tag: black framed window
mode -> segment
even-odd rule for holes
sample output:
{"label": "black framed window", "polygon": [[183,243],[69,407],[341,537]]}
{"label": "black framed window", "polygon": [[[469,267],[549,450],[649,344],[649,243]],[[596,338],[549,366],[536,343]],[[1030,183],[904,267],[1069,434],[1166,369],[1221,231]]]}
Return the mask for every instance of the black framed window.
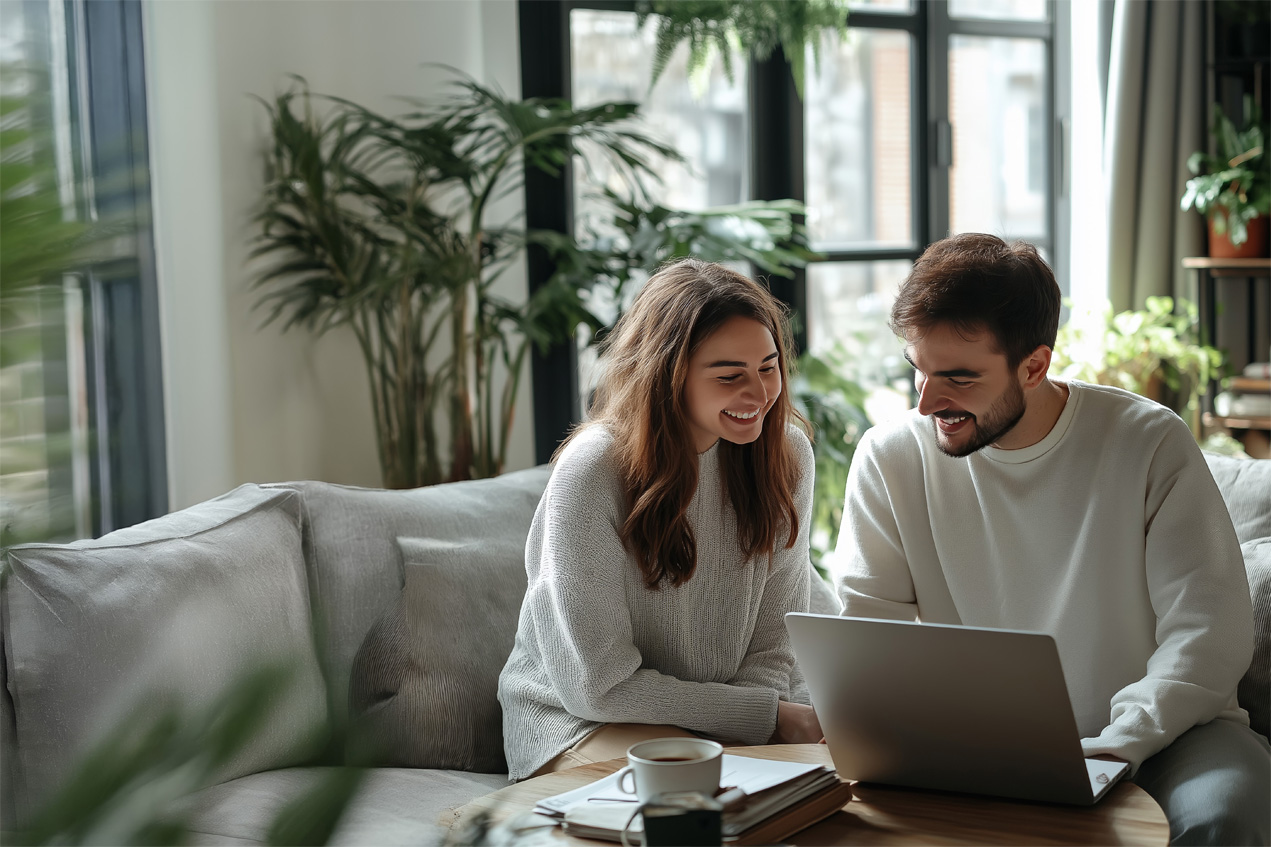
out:
{"label": "black framed window", "polygon": [[813,245],[825,258],[807,269],[803,304],[807,346],[818,353],[841,345],[857,370],[853,375],[867,386],[904,385],[909,375],[885,322],[895,290],[926,245],[948,234],[980,230],[1035,243],[1052,264],[1065,255],[1055,228],[1058,217],[1055,171],[1057,7],[1046,0],[957,0],[909,3],[861,4],[849,17],[849,38],[823,44],[820,70],[809,67],[807,94],[802,110],[804,195]]}
{"label": "black framed window", "polygon": [[33,153],[47,178],[57,181],[64,217],[110,227],[111,237],[98,241],[93,252],[101,259],[86,271],[47,280],[21,331],[39,332],[39,348],[0,363],[0,384],[7,412],[0,438],[10,466],[0,470],[0,517],[9,539],[63,539],[102,534],[167,512],[167,483],[157,285],[150,222],[150,199],[141,3],[137,0],[69,0],[53,2],[4,3],[4,62],[27,71],[28,89],[20,93],[36,132]]}
{"label": "black framed window", "polygon": [[[669,70],[652,94],[653,125],[675,110],[683,88],[694,87],[696,110],[672,123],[667,135],[698,166],[699,183],[676,179],[677,203],[794,198],[807,204],[809,236],[823,257],[791,281],[772,279],[773,291],[794,308],[799,348],[820,352],[844,345],[867,385],[886,385],[909,377],[885,322],[894,290],[926,245],[949,233],[983,231],[1034,242],[1055,267],[1066,293],[1063,181],[1054,164],[1065,90],[1056,68],[1065,68],[1062,9],[1052,0],[874,0],[852,4],[847,38],[822,44],[819,69],[808,56],[804,101],[799,98],[783,55],[749,65],[736,81],[745,86],[744,102],[720,79],[669,82],[676,70]],[[520,0],[524,96],[648,100],[647,49],[634,29],[634,3],[599,0]],[[578,420],[578,359],[572,350],[561,350],[553,362],[540,362],[535,372],[538,455],[545,461],[571,422]],[[529,222],[571,232],[574,213],[586,207],[568,173],[559,183],[533,177],[526,185]],[[531,258],[530,285],[545,277]]]}

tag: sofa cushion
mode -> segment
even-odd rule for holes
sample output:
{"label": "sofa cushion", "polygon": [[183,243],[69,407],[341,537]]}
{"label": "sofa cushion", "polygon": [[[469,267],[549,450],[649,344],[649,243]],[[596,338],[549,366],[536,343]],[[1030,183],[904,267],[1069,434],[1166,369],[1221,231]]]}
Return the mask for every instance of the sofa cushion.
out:
{"label": "sofa cushion", "polygon": [[1271,536],[1271,460],[1239,459],[1205,451],[1205,458],[1230,513],[1240,543]]}
{"label": "sofa cushion", "polygon": [[17,828],[17,794],[16,787],[18,770],[16,759],[16,735],[15,718],[7,680],[7,649],[4,644],[3,628],[0,624],[0,832],[12,831]]}
{"label": "sofa cushion", "polygon": [[406,582],[401,596],[370,630],[354,663],[349,699],[359,742],[375,752],[376,760],[386,765],[458,769],[479,772],[505,772],[501,707],[497,700],[498,679],[512,647],[525,588],[524,547],[529,525],[492,527],[466,540],[400,539]]}
{"label": "sofa cushion", "polygon": [[842,603],[829,582],[813,569],[810,576],[810,591],[809,612],[816,614],[839,615],[842,610]]}
{"label": "sofa cushion", "polygon": [[284,486],[302,491],[305,511],[305,550],[322,662],[327,673],[333,716],[346,718],[352,662],[371,626],[400,598],[405,579],[397,539],[402,536],[458,542],[471,537],[492,537],[505,530],[520,534],[522,545],[551,469],[542,466],[490,479],[447,484],[403,491],[358,488],[319,482],[288,483]]}
{"label": "sofa cushion", "polygon": [[[446,834],[447,811],[507,785],[506,774],[480,774],[451,771],[382,768],[369,771],[362,786],[342,816],[329,845],[410,845],[441,844]],[[271,824],[289,803],[313,788],[324,774],[325,768],[293,768],[248,776],[209,788],[185,798],[174,811],[181,813],[191,833],[188,843],[192,845],[265,845]]]}
{"label": "sofa cushion", "polygon": [[87,750],[126,716],[138,726],[169,706],[203,711],[254,662],[289,662],[297,674],[250,744],[221,767],[212,782],[299,763],[306,743],[328,715],[313,639],[301,543],[301,509],[295,492],[244,485],[220,498],[92,540],[63,545],[21,545],[8,550],[2,606],[7,680],[13,701],[16,755],[20,766],[20,811],[29,812],[66,778]]}
{"label": "sofa cushion", "polygon": [[1255,625],[1254,654],[1251,666],[1239,684],[1238,701],[1249,713],[1251,727],[1271,739],[1271,536],[1246,542],[1242,547],[1253,605]]}

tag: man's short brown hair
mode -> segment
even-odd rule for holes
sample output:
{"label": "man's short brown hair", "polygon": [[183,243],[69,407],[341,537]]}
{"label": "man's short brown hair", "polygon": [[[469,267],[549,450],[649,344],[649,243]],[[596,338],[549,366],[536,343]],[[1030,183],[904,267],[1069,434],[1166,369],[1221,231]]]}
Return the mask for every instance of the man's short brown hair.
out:
{"label": "man's short brown hair", "polygon": [[994,235],[971,233],[950,236],[927,247],[901,286],[890,316],[890,328],[902,338],[920,337],[937,324],[951,325],[961,336],[970,337],[986,330],[993,336],[997,350],[1005,354],[1010,368],[1015,368],[1038,346],[1054,347],[1061,308],[1061,293],[1053,274],[1034,246],[1023,242],[1009,244]]}

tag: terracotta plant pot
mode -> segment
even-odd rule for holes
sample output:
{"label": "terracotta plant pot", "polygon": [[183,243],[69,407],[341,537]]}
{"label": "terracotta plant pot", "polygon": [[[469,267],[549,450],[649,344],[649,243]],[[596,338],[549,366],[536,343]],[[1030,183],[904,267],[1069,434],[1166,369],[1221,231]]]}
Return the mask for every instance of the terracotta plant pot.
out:
{"label": "terracotta plant pot", "polygon": [[1249,221],[1247,225],[1248,236],[1246,241],[1238,246],[1232,245],[1225,230],[1222,234],[1215,233],[1215,219],[1220,216],[1226,217],[1226,209],[1219,208],[1213,210],[1208,219],[1209,245],[1209,257],[1214,258],[1260,258],[1268,256],[1268,226],[1269,220],[1267,216],[1259,216]]}

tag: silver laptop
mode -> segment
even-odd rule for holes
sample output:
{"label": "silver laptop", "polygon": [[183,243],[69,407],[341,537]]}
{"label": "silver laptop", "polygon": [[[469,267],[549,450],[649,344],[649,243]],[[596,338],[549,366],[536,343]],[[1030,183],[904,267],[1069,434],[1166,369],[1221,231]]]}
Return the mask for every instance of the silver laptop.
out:
{"label": "silver laptop", "polygon": [[787,627],[836,769],[844,779],[1082,805],[1095,804],[1129,768],[1124,763],[1085,759],[1054,639],[1042,633],[794,613],[786,615]]}

